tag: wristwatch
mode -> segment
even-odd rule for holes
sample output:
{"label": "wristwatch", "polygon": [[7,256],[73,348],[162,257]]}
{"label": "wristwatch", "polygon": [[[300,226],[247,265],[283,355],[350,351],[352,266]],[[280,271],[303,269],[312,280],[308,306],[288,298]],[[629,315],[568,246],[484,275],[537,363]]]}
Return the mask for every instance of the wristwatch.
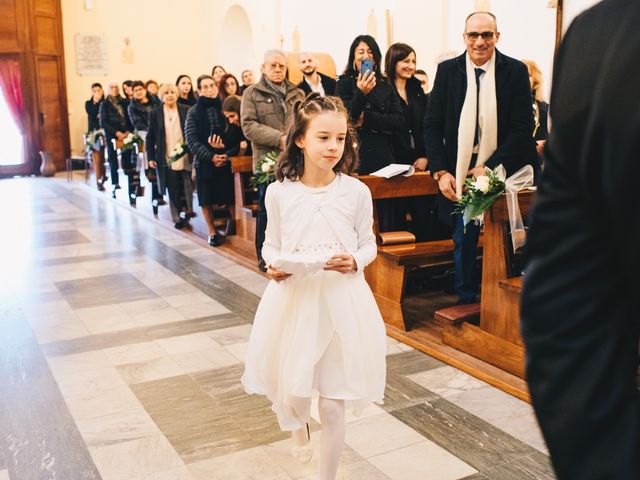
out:
{"label": "wristwatch", "polygon": [[443,169],[444,170],[440,170],[432,174],[432,176],[435,181],[439,181],[440,177],[445,174],[449,172],[448,171]]}

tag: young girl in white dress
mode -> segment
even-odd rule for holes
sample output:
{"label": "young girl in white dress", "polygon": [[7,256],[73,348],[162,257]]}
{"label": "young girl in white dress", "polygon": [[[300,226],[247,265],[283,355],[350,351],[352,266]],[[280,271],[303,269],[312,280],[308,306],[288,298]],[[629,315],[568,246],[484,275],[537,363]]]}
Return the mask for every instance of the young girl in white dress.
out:
{"label": "young girl in white dress", "polygon": [[267,274],[271,280],[264,293],[256,313],[248,348],[242,382],[247,392],[266,395],[272,403],[281,429],[292,432],[293,453],[300,461],[309,461],[313,452],[308,429],[311,401],[315,394],[319,396],[318,406],[322,431],[320,443],[319,476],[320,480],[334,480],[345,438],[345,407],[350,407],[357,416],[372,402],[383,403],[386,374],[386,336],[383,322],[371,291],[364,278],[363,270],[376,256],[377,248],[373,232],[372,200],[369,190],[363,183],[349,175],[355,167],[357,157],[354,132],[348,122],[348,113],[338,97],[323,97],[312,93],[306,100],[297,104],[287,138],[287,145],[276,165],[276,181],[267,188],[266,199],[268,222],[262,254],[268,266]]}

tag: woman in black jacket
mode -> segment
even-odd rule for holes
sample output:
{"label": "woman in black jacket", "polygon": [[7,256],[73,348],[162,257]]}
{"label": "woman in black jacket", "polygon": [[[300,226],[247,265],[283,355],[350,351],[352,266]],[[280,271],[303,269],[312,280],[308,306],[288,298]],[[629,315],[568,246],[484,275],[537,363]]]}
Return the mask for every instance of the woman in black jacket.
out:
{"label": "woman in black jacket", "polygon": [[[197,193],[200,206],[209,231],[209,245],[218,246],[224,242],[225,233],[217,232],[214,221],[214,205],[227,206],[231,210],[234,195],[233,180],[228,154],[225,144],[226,140],[226,122],[223,114],[217,86],[212,76],[208,75],[201,75],[197,81],[199,97],[195,106],[190,109],[187,116],[185,128],[186,139],[194,158],[194,166],[196,170]],[[233,211],[229,216],[233,219]]]}
{"label": "woman in black jacket", "polygon": [[[335,94],[342,99],[350,114],[358,133],[360,162],[358,168],[358,174],[367,174],[398,161],[393,152],[392,145],[394,136],[405,129],[403,110],[398,97],[389,81],[380,75],[381,53],[375,40],[370,35],[362,35],[355,38],[350,47],[348,62],[343,73],[338,79]],[[373,72],[362,75],[361,64],[364,59],[373,60]]]}
{"label": "woman in black jacket", "polygon": [[175,85],[166,84],[160,89],[159,94],[163,104],[149,113],[149,127],[146,143],[149,167],[156,169],[158,187],[161,195],[168,189],[171,214],[175,228],[181,229],[187,226],[189,219],[195,215],[192,208],[193,191],[191,181],[191,172],[192,168],[190,155],[187,154],[172,162],[170,158],[172,150],[180,143],[185,144],[184,133],[187,115],[189,108],[184,105],[177,103],[178,95],[178,89]]}
{"label": "woman in black jacket", "polygon": [[175,84],[178,88],[178,103],[189,106],[189,107],[195,105],[196,101],[196,97],[193,90],[192,81],[190,77],[186,74],[182,74],[177,77]]}
{"label": "woman in black jacket", "polygon": [[[127,113],[125,100],[120,95],[119,85],[112,81],[109,85],[109,94],[105,100],[101,103],[99,115],[101,128],[103,128],[105,132],[107,146],[108,160],[110,166],[111,180],[113,190],[112,195],[115,199],[115,191],[120,188],[119,184],[118,167],[118,160],[116,150],[114,143],[122,141],[132,129]],[[136,185],[135,163],[132,166],[132,160],[131,149],[121,154],[122,167],[129,178],[129,195],[131,195]]]}
{"label": "woman in black jacket", "polygon": [[104,92],[101,83],[94,83],[91,85],[92,97],[85,102],[85,110],[88,116],[88,132],[90,132],[101,128],[99,114],[100,106],[104,99]]}

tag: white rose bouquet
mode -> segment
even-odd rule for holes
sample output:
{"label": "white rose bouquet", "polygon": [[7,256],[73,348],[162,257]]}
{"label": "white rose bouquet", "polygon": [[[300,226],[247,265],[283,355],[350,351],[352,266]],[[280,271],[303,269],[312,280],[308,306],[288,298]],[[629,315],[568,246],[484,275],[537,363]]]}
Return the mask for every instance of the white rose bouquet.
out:
{"label": "white rose bouquet", "polygon": [[85,150],[88,154],[92,150],[99,151],[104,145],[105,133],[103,129],[95,129],[84,135]]}
{"label": "white rose bouquet", "polygon": [[169,158],[167,164],[170,166],[176,161],[180,159],[190,151],[188,145],[184,142],[180,141],[172,149],[169,154]]}
{"label": "white rose bouquet", "polygon": [[275,181],[275,167],[279,154],[274,151],[270,151],[257,163],[257,170],[251,180],[252,185],[256,186],[260,184],[268,184]]}
{"label": "white rose bouquet", "polygon": [[137,132],[133,132],[128,134],[123,140],[123,145],[120,150],[121,152],[125,152],[129,150],[133,150],[137,144],[139,150],[143,143],[143,139],[139,136]]}
{"label": "white rose bouquet", "polygon": [[479,225],[484,224],[484,212],[491,207],[501,194],[505,192],[505,183],[504,168],[500,165],[493,170],[485,167],[485,175],[469,178],[465,182],[465,190],[453,213],[463,213],[463,222],[465,226],[472,220]]}

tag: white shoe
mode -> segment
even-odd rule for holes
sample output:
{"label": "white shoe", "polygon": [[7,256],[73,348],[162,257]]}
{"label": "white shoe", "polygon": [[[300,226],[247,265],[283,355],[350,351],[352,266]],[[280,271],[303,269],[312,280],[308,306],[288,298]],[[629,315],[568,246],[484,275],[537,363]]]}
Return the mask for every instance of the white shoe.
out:
{"label": "white shoe", "polygon": [[311,441],[309,425],[307,422],[306,426],[308,439],[306,445],[302,446],[292,446],[291,451],[292,456],[302,463],[309,463],[313,455],[313,447]]}

